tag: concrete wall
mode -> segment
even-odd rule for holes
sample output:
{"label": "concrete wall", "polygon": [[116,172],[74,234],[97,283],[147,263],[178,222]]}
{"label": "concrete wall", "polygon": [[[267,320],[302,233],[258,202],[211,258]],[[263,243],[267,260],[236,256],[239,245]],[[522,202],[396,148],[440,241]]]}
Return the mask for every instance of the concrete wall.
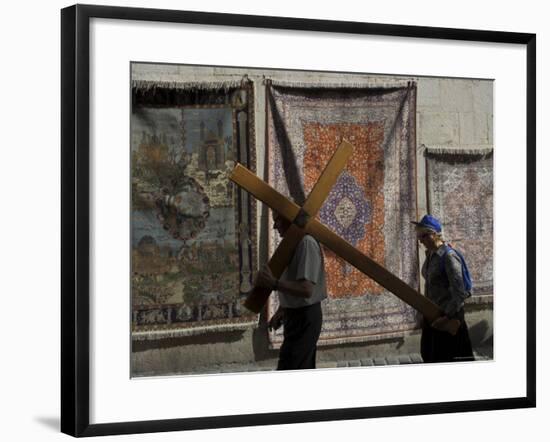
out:
{"label": "concrete wall", "polygon": [[[452,146],[456,148],[490,147],[493,141],[493,82],[485,80],[399,77],[399,79],[414,79],[418,84],[417,107],[417,132],[418,214],[426,213],[425,179],[423,150],[425,146]],[[259,328],[243,332],[215,333],[192,337],[157,341],[137,342],[133,344],[132,363],[134,375],[143,376],[193,373],[226,372],[272,369],[276,366],[277,351],[269,350],[264,318],[261,318]],[[316,73],[238,68],[199,67],[141,64],[132,66],[132,78],[139,80],[166,81],[219,81],[241,79],[245,73],[255,84],[257,171],[260,176],[265,169],[265,95],[263,81],[265,77],[277,80],[308,82],[356,82],[392,80],[397,77],[365,75],[346,75],[335,73]],[[407,337],[371,343],[318,347],[318,367],[328,367],[419,362],[419,332],[414,332]],[[466,313],[476,353],[481,357],[492,357],[492,304],[484,305],[467,305]],[[267,262],[265,242],[267,225],[265,211],[259,210],[260,241],[259,262]]]}

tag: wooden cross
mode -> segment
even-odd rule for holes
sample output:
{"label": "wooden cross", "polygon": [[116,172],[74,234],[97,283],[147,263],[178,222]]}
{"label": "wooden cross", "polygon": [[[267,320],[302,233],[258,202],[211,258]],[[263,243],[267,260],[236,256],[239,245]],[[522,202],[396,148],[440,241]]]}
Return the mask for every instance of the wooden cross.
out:
{"label": "wooden cross", "polygon": [[[332,187],[336,182],[353,150],[353,146],[344,140],[333,155],[302,207],[299,206],[274,189],[241,164],[237,164],[229,178],[291,223],[267,265],[276,279],[280,277],[290,261],[296,247],[306,233],[311,235],[339,256],[421,313],[430,323],[444,315],[443,311],[434,303],[393,274],[361,252],[329,229],[315,218]],[[263,287],[254,287],[243,305],[253,312],[259,313],[269,297],[271,290]],[[456,334],[460,321],[454,320],[449,325],[448,331],[452,334]]]}

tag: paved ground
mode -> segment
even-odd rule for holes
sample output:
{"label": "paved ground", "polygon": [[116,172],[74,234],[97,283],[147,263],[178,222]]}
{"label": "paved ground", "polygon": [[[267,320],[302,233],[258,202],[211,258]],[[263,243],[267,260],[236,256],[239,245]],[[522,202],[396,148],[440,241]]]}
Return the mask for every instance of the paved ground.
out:
{"label": "paved ground", "polygon": [[[317,363],[317,367],[322,369],[331,368],[358,367],[381,366],[393,365],[414,364],[424,363],[419,353],[413,353],[408,355],[395,356],[371,358],[367,358],[359,360],[340,361],[332,362],[325,362],[321,361]],[[243,365],[239,364],[234,364],[221,367],[211,367],[189,373],[174,373],[174,375],[196,374],[239,373],[246,372],[273,371],[275,368],[273,362],[268,363]],[[474,352],[476,361],[491,360],[492,358],[488,351],[479,350]]]}

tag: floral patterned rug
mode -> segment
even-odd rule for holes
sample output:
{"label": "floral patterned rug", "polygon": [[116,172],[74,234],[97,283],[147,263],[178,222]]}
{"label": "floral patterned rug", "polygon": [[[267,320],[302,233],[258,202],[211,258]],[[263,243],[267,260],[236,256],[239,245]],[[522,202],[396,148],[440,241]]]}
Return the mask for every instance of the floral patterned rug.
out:
{"label": "floral patterned rug", "polygon": [[430,212],[441,220],[445,238],[465,256],[473,282],[473,301],[491,300],[493,293],[493,157],[492,150],[483,149],[455,150],[432,148],[426,150],[426,170],[428,193],[428,207]]}

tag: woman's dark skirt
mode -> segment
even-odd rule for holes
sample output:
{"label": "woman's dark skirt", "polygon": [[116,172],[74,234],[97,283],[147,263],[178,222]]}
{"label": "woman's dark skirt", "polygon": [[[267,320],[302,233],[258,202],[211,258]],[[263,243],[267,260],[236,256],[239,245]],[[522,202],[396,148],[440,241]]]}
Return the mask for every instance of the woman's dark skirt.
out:
{"label": "woman's dark skirt", "polygon": [[472,361],[474,360],[468,327],[464,319],[464,311],[462,310],[454,316],[461,321],[461,325],[455,337],[446,332],[437,330],[426,324],[423,328],[421,339],[421,355],[425,363],[440,362],[449,362]]}

